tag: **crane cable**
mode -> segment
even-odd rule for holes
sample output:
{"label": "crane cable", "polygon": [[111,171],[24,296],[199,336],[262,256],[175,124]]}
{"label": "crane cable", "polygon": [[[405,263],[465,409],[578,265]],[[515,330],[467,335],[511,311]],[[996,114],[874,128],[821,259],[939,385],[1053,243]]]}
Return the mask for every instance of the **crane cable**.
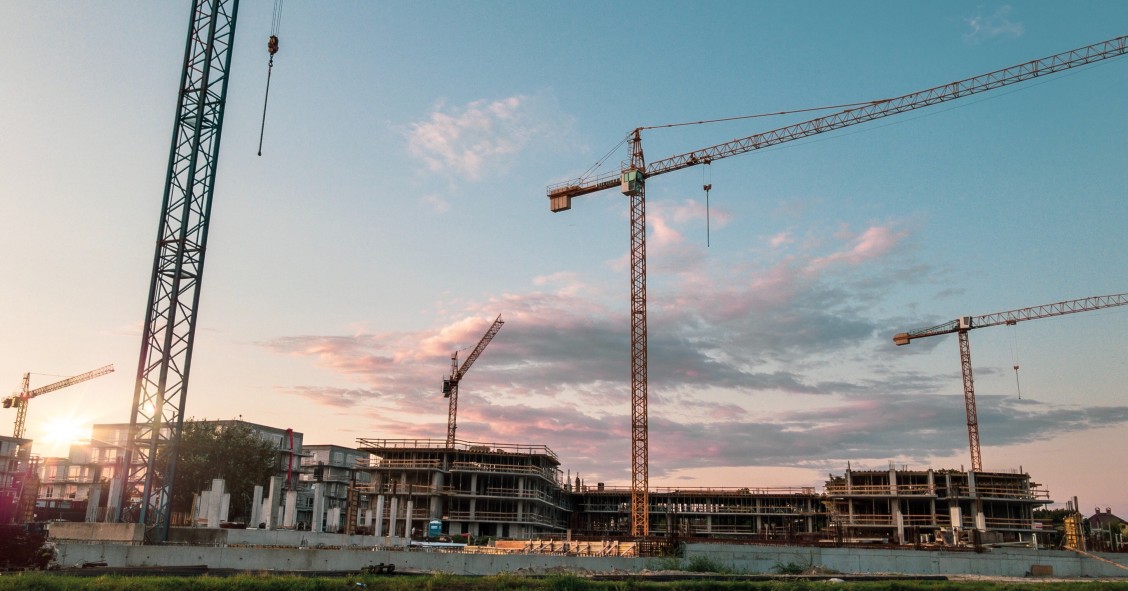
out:
{"label": "crane cable", "polygon": [[706,217],[706,228],[707,248],[710,247],[710,237],[711,233],[710,226],[710,217],[709,196],[712,188],[711,177],[711,162],[705,162],[706,166],[702,168],[703,185],[703,189],[705,193]]}
{"label": "crane cable", "polygon": [[274,56],[278,52],[279,46],[278,34],[280,26],[282,7],[284,0],[275,0],[271,31],[267,46],[269,54],[268,71],[265,94],[258,152],[258,156],[262,156],[262,146],[265,127],[265,121]]}
{"label": "crane cable", "polygon": [[1017,394],[1019,400],[1021,400],[1021,387],[1019,379],[1019,367],[1018,357],[1017,334],[1017,329],[1015,324],[1011,324],[1012,332],[1012,361],[1015,374]]}

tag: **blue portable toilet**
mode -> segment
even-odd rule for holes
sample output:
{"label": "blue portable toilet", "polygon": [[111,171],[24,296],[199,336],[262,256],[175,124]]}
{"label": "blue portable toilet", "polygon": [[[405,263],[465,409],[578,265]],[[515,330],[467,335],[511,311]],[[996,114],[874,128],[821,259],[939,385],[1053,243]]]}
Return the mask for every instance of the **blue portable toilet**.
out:
{"label": "blue portable toilet", "polygon": [[439,520],[432,520],[428,522],[427,535],[428,538],[436,538],[442,535],[442,522]]}

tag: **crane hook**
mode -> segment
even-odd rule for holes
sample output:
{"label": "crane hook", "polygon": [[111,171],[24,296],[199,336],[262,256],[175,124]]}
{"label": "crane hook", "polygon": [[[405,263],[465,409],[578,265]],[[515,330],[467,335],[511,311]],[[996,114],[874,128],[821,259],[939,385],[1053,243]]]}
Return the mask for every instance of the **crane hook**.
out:
{"label": "crane hook", "polygon": [[262,147],[265,128],[265,120],[269,95],[270,83],[273,65],[273,59],[279,48],[279,41],[277,36],[272,34],[269,38],[267,46],[269,55],[268,68],[268,73],[264,98],[264,102],[261,127],[260,132],[260,139],[258,152],[258,156],[262,156]]}

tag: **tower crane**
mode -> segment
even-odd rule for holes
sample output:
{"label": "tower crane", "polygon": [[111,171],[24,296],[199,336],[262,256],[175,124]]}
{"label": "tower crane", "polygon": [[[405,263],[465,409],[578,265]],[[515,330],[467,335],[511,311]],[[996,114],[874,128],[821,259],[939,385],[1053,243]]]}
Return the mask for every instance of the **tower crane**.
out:
{"label": "tower crane", "polygon": [[0,403],[5,408],[17,408],[17,414],[14,427],[13,437],[20,439],[24,436],[28,403],[32,398],[96,378],[113,372],[115,367],[111,364],[85,373],[76,375],[54,383],[29,391],[30,373],[24,373],[21,390],[3,399]]}
{"label": "tower crane", "polygon": [[500,314],[495,320],[480,340],[475,348],[459,367],[458,364],[458,351],[451,354],[451,374],[443,380],[442,391],[444,397],[449,398],[448,419],[448,428],[446,442],[447,448],[453,448],[455,441],[458,391],[460,381],[499,331],[504,323]]}
{"label": "tower crane", "polygon": [[940,325],[896,334],[892,341],[899,346],[909,344],[913,339],[957,333],[959,344],[972,471],[982,471],[979,433],[968,334],[973,329],[1002,325],[1014,325],[1019,322],[1120,306],[1128,304],[1128,293],[1090,297],[978,316],[964,316]]}
{"label": "tower crane", "polygon": [[189,379],[216,174],[239,0],[193,0],[190,16],[165,185],[129,425],[128,444],[124,454],[125,476],[121,502],[121,521],[145,524],[146,542],[166,542],[171,516],[171,499]]}
{"label": "tower crane", "polygon": [[1128,52],[1128,37],[1123,36],[985,74],[893,98],[879,100],[814,119],[670,157],[646,164],[640,135],[647,127],[636,128],[629,135],[630,159],[621,166],[619,171],[575,179],[548,186],[547,193],[551,212],[570,210],[573,198],[617,187],[629,198],[631,267],[630,292],[631,339],[632,461],[631,527],[633,536],[646,536],[649,530],[648,495],[647,341],[646,301],[645,182],[652,177],[882,118],[942,103],[1122,55]]}

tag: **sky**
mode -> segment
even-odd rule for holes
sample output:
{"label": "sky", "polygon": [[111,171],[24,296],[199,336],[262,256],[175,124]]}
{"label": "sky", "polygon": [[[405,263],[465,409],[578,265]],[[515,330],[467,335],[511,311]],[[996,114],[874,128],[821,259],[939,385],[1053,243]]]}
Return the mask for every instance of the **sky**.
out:
{"label": "sky", "polygon": [[[569,212],[550,213],[545,186],[580,176],[600,161],[612,172],[629,156],[621,141],[636,127],[740,117],[877,100],[937,86],[1127,34],[1128,2],[705,2],[285,2],[261,148],[258,157],[273,1],[243,0],[239,14],[185,417],[244,420],[301,431],[307,443],[355,444],[356,438],[445,438],[448,406],[439,389],[455,350],[463,360],[499,313],[506,323],[461,382],[457,434],[464,441],[550,446],[568,477],[621,486],[630,484],[629,214],[625,197],[613,190],[577,198]],[[892,334],[954,319],[1128,290],[1127,200],[1128,57],[650,179],[648,186],[649,481],[652,487],[818,487],[847,468],[970,468],[957,339],[952,334],[894,347]],[[112,363],[115,373],[32,400],[26,429],[40,455],[60,455],[94,423],[129,422],[190,4],[178,1],[0,1],[0,278],[0,378],[15,392],[27,371],[33,388]],[[1086,513],[1099,506],[1128,515],[1128,460],[1119,453],[1128,432],[1127,306],[970,332],[984,469],[1028,472],[1059,506],[1076,495]],[[832,110],[643,131],[643,148],[650,161],[785,126]]]}

